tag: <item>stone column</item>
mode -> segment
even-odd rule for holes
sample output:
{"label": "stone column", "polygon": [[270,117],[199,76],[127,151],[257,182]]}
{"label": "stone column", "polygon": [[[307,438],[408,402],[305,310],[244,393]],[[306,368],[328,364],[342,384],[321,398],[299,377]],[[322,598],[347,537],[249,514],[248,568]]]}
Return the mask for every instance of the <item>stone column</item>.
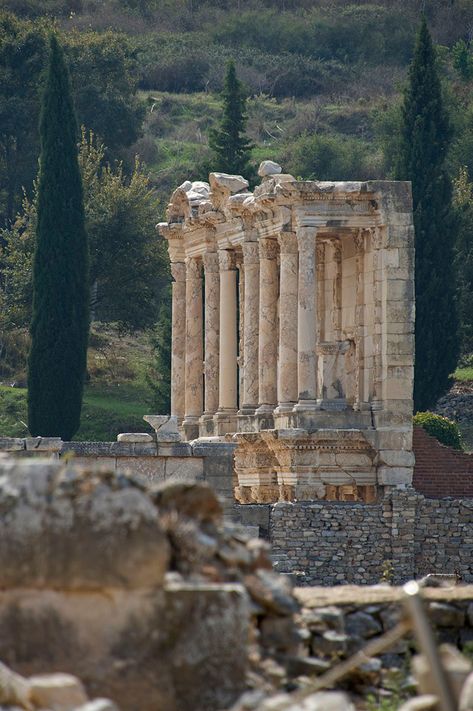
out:
{"label": "stone column", "polygon": [[298,288],[298,250],[296,234],[292,232],[281,232],[278,238],[280,249],[280,278],[279,343],[278,394],[278,406],[274,414],[281,414],[287,412],[291,412],[297,400],[298,395],[297,376],[297,363],[298,359],[297,338]]}
{"label": "stone column", "polygon": [[227,250],[219,250],[218,254],[220,274],[220,339],[219,362],[219,407],[216,415],[217,433],[222,434],[235,431],[237,406],[237,300],[235,255],[233,251]]}
{"label": "stone column", "polygon": [[193,439],[199,436],[199,419],[202,414],[203,406],[203,324],[202,301],[202,264],[200,258],[186,257],[186,309],[185,313],[186,327],[186,357],[185,410],[184,429],[187,440]]}
{"label": "stone column", "polygon": [[316,376],[317,372],[316,337],[317,328],[316,321],[316,300],[317,294],[316,271],[316,227],[298,227],[297,236],[299,251],[298,311],[298,403],[295,407],[295,411],[312,411],[316,409]]}
{"label": "stone column", "polygon": [[277,262],[278,244],[275,239],[262,238],[260,242],[260,257],[259,320],[259,349],[258,353],[259,369],[259,406],[255,414],[266,416],[272,415],[277,402],[277,354],[278,340],[277,317],[278,283],[278,267]]}
{"label": "stone column", "polygon": [[185,364],[186,342],[186,268],[183,262],[173,262],[171,266],[171,271],[174,281],[172,285],[172,330],[171,353],[171,415],[177,416],[179,426],[184,419],[185,409]]}
{"label": "stone column", "polygon": [[258,344],[259,320],[259,244],[255,242],[244,242],[243,246],[243,261],[245,276],[245,284],[244,307],[245,312],[243,345],[244,377],[241,409],[239,414],[246,415],[252,415],[257,407],[259,398]]}
{"label": "stone column", "polygon": [[[219,378],[219,330],[220,326],[219,319],[219,303],[220,295],[219,263],[217,252],[205,254],[203,258],[205,278],[204,282],[205,296],[205,359],[204,363],[205,383],[205,394],[203,422],[203,434],[213,434],[213,415],[217,412],[218,406]],[[209,420],[211,424],[210,430],[206,429],[206,424]]]}

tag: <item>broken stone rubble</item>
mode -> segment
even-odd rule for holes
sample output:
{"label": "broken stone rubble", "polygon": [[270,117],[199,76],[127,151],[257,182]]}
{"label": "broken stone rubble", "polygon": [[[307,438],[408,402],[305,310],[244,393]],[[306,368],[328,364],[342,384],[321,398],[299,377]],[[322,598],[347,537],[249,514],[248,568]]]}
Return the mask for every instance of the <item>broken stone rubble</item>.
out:
{"label": "broken stone rubble", "polygon": [[[387,674],[402,668],[411,640],[395,652],[370,660],[345,679],[350,698],[333,691],[313,694],[297,707],[292,692],[307,688],[311,678],[319,676],[397,622],[399,609],[388,586],[364,590],[367,603],[321,606],[322,592],[311,598],[309,589],[294,591],[288,577],[273,572],[268,545],[223,522],[222,507],[214,492],[203,482],[173,481],[154,486],[144,477],[90,470],[65,463],[37,460],[17,462],[0,461],[1,563],[9,575],[7,589],[0,592],[0,656],[27,680],[31,675],[21,663],[21,634],[10,632],[25,613],[30,649],[48,653],[35,660],[34,674],[52,671],[77,673],[94,695],[109,696],[125,711],[209,711],[240,707],[260,711],[320,708],[321,699],[338,711],[358,708],[358,702],[375,689],[388,696]],[[450,601],[442,588],[431,606],[433,620],[460,645],[463,631],[473,620],[471,597]],[[57,648],[52,636],[46,647],[35,642],[35,626],[48,609],[48,625],[76,621],[79,627],[67,626]],[[67,656],[78,644],[74,634],[94,634],[95,645],[115,636],[116,641],[98,658],[95,646]],[[159,556],[153,551],[145,562],[135,551],[151,536],[162,543]],[[124,544],[138,572],[136,579],[121,557],[116,557],[114,535]],[[111,711],[110,702],[99,699],[76,706],[83,711]],[[85,554],[76,544],[87,524],[96,534]],[[28,708],[22,678],[16,677],[17,708]],[[67,565],[61,577],[49,560],[56,550]],[[40,567],[34,537],[41,538],[44,556]],[[19,559],[24,562],[24,577],[11,575]],[[249,690],[253,705],[236,698]],[[0,681],[0,695],[14,684]],[[94,580],[84,571],[89,565],[94,569]],[[224,678],[227,688],[219,688]],[[413,685],[405,695],[416,691]]]}

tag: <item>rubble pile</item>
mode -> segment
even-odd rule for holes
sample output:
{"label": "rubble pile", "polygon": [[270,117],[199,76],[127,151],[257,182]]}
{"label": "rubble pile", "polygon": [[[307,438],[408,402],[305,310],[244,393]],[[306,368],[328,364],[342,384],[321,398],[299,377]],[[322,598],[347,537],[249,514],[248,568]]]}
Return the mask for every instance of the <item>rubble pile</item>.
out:
{"label": "rubble pile", "polygon": [[[188,711],[369,711],[386,701],[408,710],[434,708],[437,698],[421,660],[408,665],[415,646],[412,639],[403,639],[385,653],[366,659],[331,689],[313,687],[320,677],[399,623],[403,609],[390,586],[360,589],[379,599],[361,604],[340,604],[340,589],[293,588],[290,577],[274,572],[267,542],[249,536],[243,528],[224,523],[221,501],[206,483],[175,479],[155,485],[143,476],[82,468],[68,463],[0,460],[0,658],[15,671],[0,665],[0,711]],[[441,640],[465,649],[473,640],[473,597],[457,595],[455,602],[430,600],[430,616]],[[473,680],[470,663],[455,649],[444,652],[453,672],[461,711],[473,711]]]}

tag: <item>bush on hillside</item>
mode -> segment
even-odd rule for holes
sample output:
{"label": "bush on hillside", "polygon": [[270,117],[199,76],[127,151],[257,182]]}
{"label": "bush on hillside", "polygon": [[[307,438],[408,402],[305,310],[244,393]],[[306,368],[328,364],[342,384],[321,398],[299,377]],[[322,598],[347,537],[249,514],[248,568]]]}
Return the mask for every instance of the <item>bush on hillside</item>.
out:
{"label": "bush on hillside", "polygon": [[458,425],[454,422],[445,417],[429,412],[418,412],[413,419],[414,425],[420,426],[430,435],[436,438],[442,444],[453,448],[457,450],[462,450],[463,446],[461,434]]}

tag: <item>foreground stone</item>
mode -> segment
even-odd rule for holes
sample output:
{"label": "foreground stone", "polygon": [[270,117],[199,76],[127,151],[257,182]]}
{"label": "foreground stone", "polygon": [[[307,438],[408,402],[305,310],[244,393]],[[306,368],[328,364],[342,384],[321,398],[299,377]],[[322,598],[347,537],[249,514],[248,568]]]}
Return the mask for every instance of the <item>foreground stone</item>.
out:
{"label": "foreground stone", "polygon": [[44,675],[33,676],[29,680],[31,701],[36,707],[52,709],[50,711],[73,711],[88,702],[85,690],[81,682],[74,676],[67,674],[48,674]]}

